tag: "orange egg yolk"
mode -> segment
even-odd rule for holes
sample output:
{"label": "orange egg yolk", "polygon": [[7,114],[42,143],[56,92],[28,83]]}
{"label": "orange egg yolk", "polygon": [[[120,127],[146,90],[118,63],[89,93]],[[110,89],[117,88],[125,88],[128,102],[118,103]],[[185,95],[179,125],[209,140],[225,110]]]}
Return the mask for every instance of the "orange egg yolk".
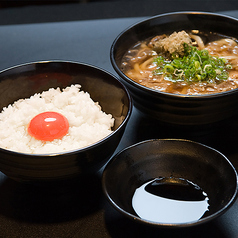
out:
{"label": "orange egg yolk", "polygon": [[69,124],[67,118],[61,114],[56,112],[44,112],[35,116],[30,122],[28,126],[28,133],[33,137],[38,140],[47,141],[52,141],[55,139],[60,139],[67,134],[69,128]]}

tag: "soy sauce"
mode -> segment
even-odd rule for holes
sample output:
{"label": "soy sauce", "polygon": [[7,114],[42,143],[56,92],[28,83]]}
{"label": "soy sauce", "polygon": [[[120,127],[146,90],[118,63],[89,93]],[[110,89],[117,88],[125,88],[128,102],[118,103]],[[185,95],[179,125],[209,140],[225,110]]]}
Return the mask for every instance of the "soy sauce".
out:
{"label": "soy sauce", "polygon": [[158,178],[148,182],[137,188],[133,196],[132,200],[132,204],[133,208],[139,217],[153,222],[166,223],[176,223],[174,224],[193,222],[199,220],[205,213],[208,209],[209,205],[208,201],[209,199],[207,195],[199,186],[195,184],[190,181],[180,178]]}

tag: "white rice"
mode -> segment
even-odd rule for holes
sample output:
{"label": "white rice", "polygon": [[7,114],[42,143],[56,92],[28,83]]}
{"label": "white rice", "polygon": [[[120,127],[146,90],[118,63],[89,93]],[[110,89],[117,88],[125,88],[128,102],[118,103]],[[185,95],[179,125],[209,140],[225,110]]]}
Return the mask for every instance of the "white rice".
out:
{"label": "white rice", "polygon": [[[68,151],[85,147],[98,141],[110,134],[112,131],[111,129],[114,124],[114,119],[111,114],[107,114],[101,110],[101,108],[99,104],[91,99],[89,93],[80,91],[80,85],[73,85],[62,90],[60,88],[54,89],[52,88],[39,94],[36,94],[26,99],[21,99],[6,107],[3,110],[0,114],[0,147],[13,151],[25,153],[36,154],[54,153]],[[63,114],[68,119],[69,125],[69,129],[68,134],[61,139],[56,139],[50,142],[46,142],[38,140],[30,136],[27,131],[28,124],[35,115],[46,111],[54,111]]]}

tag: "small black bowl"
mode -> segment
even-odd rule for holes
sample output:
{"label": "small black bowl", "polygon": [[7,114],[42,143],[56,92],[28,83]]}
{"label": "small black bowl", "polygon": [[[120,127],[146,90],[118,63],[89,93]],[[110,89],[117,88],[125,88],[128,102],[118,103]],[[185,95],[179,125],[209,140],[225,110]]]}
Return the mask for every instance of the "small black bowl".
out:
{"label": "small black bowl", "polygon": [[49,61],[39,62],[29,63],[13,67],[0,72],[0,109],[7,106],[20,98],[27,98],[36,93],[40,93],[51,88],[64,88],[73,84],[81,84],[81,90],[89,93],[92,99],[100,104],[104,112],[112,114],[115,119],[115,123],[111,134],[98,142],[84,148],[62,153],[40,154],[28,154],[15,152],[0,148],[0,170],[9,177],[19,181],[44,181],[66,179],[96,172],[104,165],[114,152],[120,141],[127,123],[130,117],[132,108],[131,98],[127,90],[119,80],[111,74],[94,66],[86,64],[74,62]]}
{"label": "small black bowl", "polygon": [[[188,227],[208,222],[224,213],[234,202],[237,196],[237,173],[234,167],[225,156],[216,150],[196,142],[186,140],[172,139],[155,139],[141,142],[131,146],[123,150],[117,154],[109,161],[104,170],[102,179],[103,189],[106,196],[113,207],[127,217],[132,219],[137,222],[150,225],[164,227]],[[166,178],[173,179],[177,182],[179,178],[191,182],[199,186],[207,195],[209,199],[209,209],[201,219],[188,222],[176,223],[169,223],[157,222],[139,217],[135,212],[132,205],[132,198],[135,190],[147,182],[157,178]]]}
{"label": "small black bowl", "polygon": [[238,38],[238,20],[234,18],[219,14],[202,12],[176,12],[174,13],[168,13],[152,17],[137,23],[129,27],[119,34],[114,41],[111,47],[110,55],[111,63],[113,67],[120,77],[122,81],[128,88],[134,100],[134,105],[140,110],[146,114],[164,122],[176,125],[192,126],[195,125],[206,125],[222,121],[236,114],[238,109],[237,105],[238,101],[238,89],[220,93],[205,95],[184,95],[161,92],[141,85],[128,77],[121,71],[121,63],[123,55],[136,43],[157,35],[171,33],[175,31],[188,30],[199,30],[205,32],[209,32],[218,33],[227,36]]}

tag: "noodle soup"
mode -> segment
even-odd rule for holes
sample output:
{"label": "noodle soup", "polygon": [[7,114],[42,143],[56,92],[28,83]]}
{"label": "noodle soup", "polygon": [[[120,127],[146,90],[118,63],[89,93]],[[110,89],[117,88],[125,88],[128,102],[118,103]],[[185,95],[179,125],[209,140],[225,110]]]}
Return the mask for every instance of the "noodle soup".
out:
{"label": "noodle soup", "polygon": [[195,30],[187,31],[174,32],[169,35],[159,35],[139,42],[128,50],[122,58],[121,69],[126,76],[138,83],[147,87],[164,92],[175,94],[195,95],[219,93],[231,90],[238,87],[238,45],[236,39],[214,33],[205,33]]}

